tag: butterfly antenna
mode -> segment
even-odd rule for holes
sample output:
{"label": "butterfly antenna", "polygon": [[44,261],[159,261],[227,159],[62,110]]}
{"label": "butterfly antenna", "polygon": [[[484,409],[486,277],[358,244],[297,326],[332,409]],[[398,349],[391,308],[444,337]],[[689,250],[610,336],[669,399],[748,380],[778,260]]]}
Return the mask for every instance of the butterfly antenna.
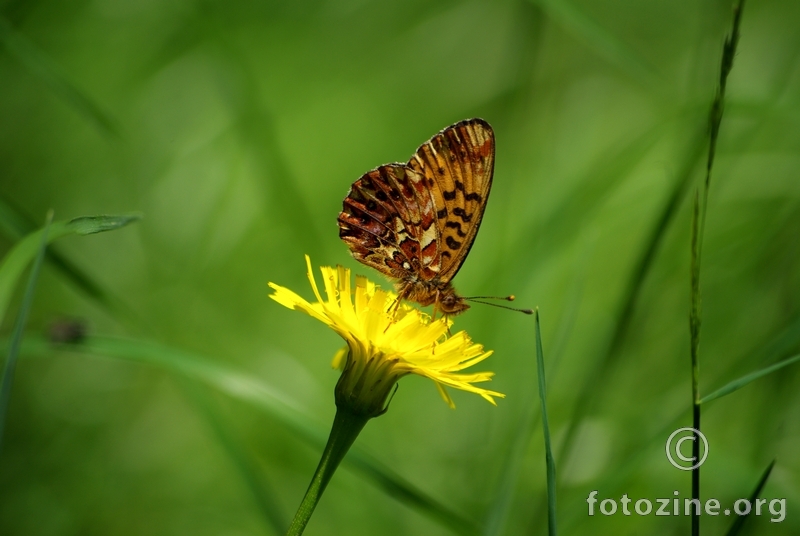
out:
{"label": "butterfly antenna", "polygon": [[502,297],[494,296],[481,296],[465,297],[464,299],[468,300],[483,299],[490,299],[508,301],[515,301],[516,298],[515,295],[510,295]]}
{"label": "butterfly antenna", "polygon": [[485,296],[466,297],[465,300],[473,302],[505,309],[531,315],[533,314],[533,310],[529,309],[515,308],[497,304],[481,301],[478,300],[483,299],[494,299],[506,301],[515,301],[515,295],[510,295],[505,297]]}

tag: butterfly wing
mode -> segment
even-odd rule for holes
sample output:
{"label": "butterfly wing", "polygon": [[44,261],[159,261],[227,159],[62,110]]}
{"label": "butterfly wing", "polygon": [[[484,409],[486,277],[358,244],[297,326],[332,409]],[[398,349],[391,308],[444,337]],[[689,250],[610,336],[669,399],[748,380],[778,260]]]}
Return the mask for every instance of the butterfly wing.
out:
{"label": "butterfly wing", "polygon": [[421,146],[410,160],[408,166],[424,179],[424,183],[433,201],[436,220],[438,251],[438,259],[431,263],[441,282],[448,282],[456,275],[471,248],[480,225],[490,190],[493,176],[495,146],[493,130],[489,124],[481,119],[471,119],[462,121],[445,129]]}
{"label": "butterfly wing", "polygon": [[432,197],[425,187],[424,177],[405,164],[387,164],[365,174],[354,183],[343,202],[343,208],[338,217],[339,235],[348,246],[354,258],[392,278],[408,282],[435,278],[439,256],[434,205]]}

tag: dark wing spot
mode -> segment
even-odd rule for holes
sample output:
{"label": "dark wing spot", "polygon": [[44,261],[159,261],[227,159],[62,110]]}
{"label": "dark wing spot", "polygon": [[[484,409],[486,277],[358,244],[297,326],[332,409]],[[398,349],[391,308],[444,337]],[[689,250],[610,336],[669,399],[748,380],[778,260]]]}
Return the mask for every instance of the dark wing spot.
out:
{"label": "dark wing spot", "polygon": [[455,199],[456,195],[456,194],[455,190],[451,191],[443,191],[443,196],[445,200],[451,200]]}
{"label": "dark wing spot", "polygon": [[377,199],[383,202],[387,201],[388,198],[385,192],[381,190],[379,191],[378,191],[376,195]]}
{"label": "dark wing spot", "polygon": [[443,258],[445,257],[449,259],[453,257],[452,256],[448,251],[442,251],[441,253],[441,257]]}
{"label": "dark wing spot", "polygon": [[461,247],[461,243],[457,241],[450,236],[448,236],[445,241],[448,247],[453,250],[457,250]]}
{"label": "dark wing spot", "polygon": [[393,189],[391,190],[390,191],[390,195],[393,200],[398,200],[402,197],[401,196],[398,190],[394,189]]}
{"label": "dark wing spot", "polygon": [[443,167],[439,167],[438,170],[439,174],[444,175],[445,173],[445,169]]}
{"label": "dark wing spot", "polygon": [[468,223],[472,220],[472,216],[467,214],[466,213],[463,208],[459,207],[458,207],[453,210],[454,215],[459,216],[464,223]]}
{"label": "dark wing spot", "polygon": [[371,199],[367,202],[366,206],[368,210],[373,211],[377,208],[377,204],[372,200]]}
{"label": "dark wing spot", "polygon": [[434,184],[434,180],[430,178],[428,180],[428,184],[431,188]]}
{"label": "dark wing spot", "polygon": [[460,222],[451,221],[449,221],[445,223],[445,227],[450,228],[452,228],[456,229],[457,235],[462,238],[466,237],[466,234],[462,231]]}
{"label": "dark wing spot", "polygon": [[448,216],[448,212],[446,208],[446,207],[437,211],[437,218],[440,219],[446,218]]}
{"label": "dark wing spot", "polygon": [[459,191],[465,192],[465,188],[463,182],[459,181],[461,180],[456,180],[455,183],[456,190],[461,190]]}
{"label": "dark wing spot", "polygon": [[482,198],[480,194],[476,193],[473,192],[466,195],[465,198],[468,201],[474,201],[481,202]]}

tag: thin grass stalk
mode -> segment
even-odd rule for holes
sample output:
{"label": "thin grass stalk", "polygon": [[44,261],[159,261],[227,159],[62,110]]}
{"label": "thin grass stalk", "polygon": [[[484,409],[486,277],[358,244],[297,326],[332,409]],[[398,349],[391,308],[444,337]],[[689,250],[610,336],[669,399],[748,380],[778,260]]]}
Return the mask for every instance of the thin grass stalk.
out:
{"label": "thin grass stalk", "polygon": [[47,214],[46,223],[41,236],[38,251],[28,280],[20,309],[16,319],[5,365],[0,390],[0,451],[2,451],[4,432],[12,387],[23,334],[32,302],[41,267],[47,246],[47,238],[53,216],[52,210]]}
{"label": "thin grass stalk", "polygon": [[[700,272],[703,239],[707,213],[708,198],[719,133],[724,110],[725,94],[728,76],[732,68],[739,37],[739,29],[744,0],[738,0],[733,9],[733,18],[732,29],[724,44],[721,62],[719,82],[709,116],[709,144],[702,198],[702,210],[700,205],[699,192],[695,194],[692,223],[691,254],[691,283],[690,337],[691,347],[693,427],[696,435],[693,442],[693,460],[700,460],[700,440],[699,435],[701,428],[701,398],[699,388],[699,350],[701,319],[701,305]],[[700,468],[699,463],[692,471],[692,498],[700,501]],[[692,536],[700,536],[700,513],[692,509]]]}
{"label": "thin grass stalk", "polygon": [[[691,249],[691,283],[690,338],[691,375],[693,427],[695,436],[693,443],[692,456],[695,461],[700,459],[700,443],[701,411],[699,385],[699,340],[701,319],[700,308],[699,267],[699,232],[700,209],[699,192],[695,191],[692,218]],[[692,499],[700,500],[700,468],[699,463],[692,471]],[[692,509],[692,516],[691,523],[693,536],[699,536],[699,514],[696,509]]]}

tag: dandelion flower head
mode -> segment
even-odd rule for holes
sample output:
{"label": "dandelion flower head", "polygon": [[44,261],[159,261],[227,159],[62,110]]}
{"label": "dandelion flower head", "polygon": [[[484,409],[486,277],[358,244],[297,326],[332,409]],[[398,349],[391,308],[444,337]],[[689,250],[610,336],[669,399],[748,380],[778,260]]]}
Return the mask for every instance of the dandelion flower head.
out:
{"label": "dandelion flower head", "polygon": [[345,404],[355,411],[375,415],[382,413],[392,388],[402,376],[416,374],[433,380],[444,400],[453,408],[454,403],[445,389],[450,387],[478,394],[492,404],[503,394],[476,386],[491,379],[493,372],[462,372],[492,355],[482,345],[473,343],[464,330],[447,337],[452,321],[446,317],[435,320],[406,303],[396,304],[397,294],[382,289],[362,276],[358,276],[352,289],[350,270],[341,266],[321,268],[326,298],[322,297],[313,274],[310,258],[306,255],[307,275],[317,302],[310,302],[285,287],[269,283],[274,292],[270,297],[288,308],[301,311],[322,322],[342,337],[348,345],[334,356],[334,366],[344,369],[336,389],[337,405]]}

